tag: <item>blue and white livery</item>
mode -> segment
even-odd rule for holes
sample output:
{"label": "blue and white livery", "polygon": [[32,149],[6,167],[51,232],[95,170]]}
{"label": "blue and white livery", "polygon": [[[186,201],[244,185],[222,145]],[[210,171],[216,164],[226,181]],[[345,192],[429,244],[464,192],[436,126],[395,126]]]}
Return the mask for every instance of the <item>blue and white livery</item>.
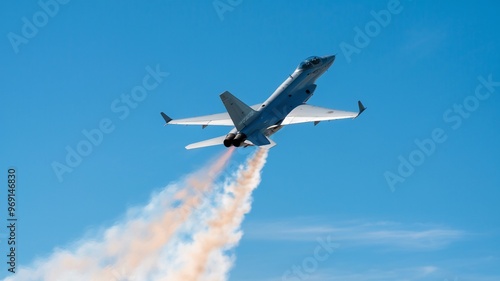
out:
{"label": "blue and white livery", "polygon": [[247,105],[227,91],[219,95],[227,111],[228,112],[218,114],[182,119],[173,119],[161,111],[162,116],[167,124],[194,125],[200,125],[204,128],[211,125],[226,126],[234,127],[227,135],[187,145],[185,149],[191,149],[223,144],[227,147],[233,146],[238,147],[254,146],[271,147],[276,145],[269,137],[286,125],[310,122],[317,124],[322,121],[326,121],[350,118],[356,118],[366,109],[360,101],[358,101],[358,112],[352,112],[329,109],[306,104],[316,90],[316,81],[334,63],[335,55],[322,57],[312,56],[301,62],[295,70],[274,92],[268,99],[261,104],[251,106]]}

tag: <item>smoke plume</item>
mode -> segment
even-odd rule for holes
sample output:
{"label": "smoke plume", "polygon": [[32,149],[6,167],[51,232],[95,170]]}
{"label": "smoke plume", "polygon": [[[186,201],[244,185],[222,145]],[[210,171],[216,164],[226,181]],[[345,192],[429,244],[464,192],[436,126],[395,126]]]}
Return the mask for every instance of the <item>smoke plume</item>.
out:
{"label": "smoke plume", "polygon": [[91,280],[103,281],[162,280],[176,281],[205,280],[227,280],[229,271],[234,261],[234,256],[231,251],[238,243],[242,236],[240,226],[246,213],[251,209],[251,194],[260,182],[260,174],[267,156],[267,150],[260,149],[235,171],[221,181],[220,177],[231,157],[233,149],[229,150],[214,162],[176,183],[171,184],[155,194],[147,205],[129,210],[124,218],[102,232],[96,237],[86,238],[68,247],[55,249],[50,256],[36,260],[30,267],[21,267],[17,273],[6,278],[7,281],[46,280],[68,281]]}

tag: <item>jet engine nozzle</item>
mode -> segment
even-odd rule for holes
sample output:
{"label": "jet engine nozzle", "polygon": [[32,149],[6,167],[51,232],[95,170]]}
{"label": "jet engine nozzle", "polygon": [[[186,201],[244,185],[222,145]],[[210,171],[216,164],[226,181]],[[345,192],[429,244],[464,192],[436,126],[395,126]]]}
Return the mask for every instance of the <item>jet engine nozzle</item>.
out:
{"label": "jet engine nozzle", "polygon": [[238,133],[232,141],[232,145],[236,147],[239,147],[247,138],[248,137],[244,134],[240,133]]}
{"label": "jet engine nozzle", "polygon": [[225,147],[229,147],[233,144],[233,140],[234,140],[236,136],[237,135],[233,133],[229,133],[224,140],[223,143]]}

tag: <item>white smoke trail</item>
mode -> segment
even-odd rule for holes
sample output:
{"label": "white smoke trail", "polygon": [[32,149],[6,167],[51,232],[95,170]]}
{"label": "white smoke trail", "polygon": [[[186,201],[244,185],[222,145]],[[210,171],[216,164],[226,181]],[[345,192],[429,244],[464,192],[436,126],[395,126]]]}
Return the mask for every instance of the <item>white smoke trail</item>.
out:
{"label": "white smoke trail", "polygon": [[7,281],[47,280],[64,281],[95,280],[99,281],[150,280],[225,280],[232,265],[232,257],[225,254],[226,250],[236,245],[241,237],[240,225],[244,216],[250,209],[251,192],[260,183],[260,172],[265,162],[268,150],[260,150],[237,172],[236,177],[224,185],[217,185],[214,181],[223,170],[233,152],[232,148],[210,166],[189,176],[179,183],[170,185],[153,196],[149,204],[142,208],[137,208],[129,211],[125,219],[104,231],[101,236],[94,239],[84,239],[68,249],[56,249],[49,257],[35,261],[30,267],[21,267],[17,273],[5,279]]}
{"label": "white smoke trail", "polygon": [[260,172],[265,163],[268,151],[267,149],[260,149],[254,157],[250,158],[245,167],[241,167],[237,173],[235,180],[229,182],[226,186],[224,192],[218,201],[218,206],[213,213],[213,216],[206,221],[207,226],[206,230],[196,233],[193,237],[193,241],[183,247],[180,258],[181,263],[181,267],[177,270],[158,280],[186,281],[187,280],[226,280],[228,271],[232,265],[232,257],[224,255],[224,252],[237,245],[242,235],[240,228],[241,223],[245,214],[249,212],[251,207],[251,193],[257,187],[260,182]]}

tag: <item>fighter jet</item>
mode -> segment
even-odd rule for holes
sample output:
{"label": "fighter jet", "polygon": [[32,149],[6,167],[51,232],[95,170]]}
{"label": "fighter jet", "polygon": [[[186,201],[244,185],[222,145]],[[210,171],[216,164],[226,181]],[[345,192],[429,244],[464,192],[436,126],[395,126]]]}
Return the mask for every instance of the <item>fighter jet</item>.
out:
{"label": "fighter jet", "polygon": [[232,126],[232,130],[226,135],[188,145],[185,149],[192,149],[223,144],[227,147],[239,147],[256,146],[270,148],[276,144],[269,137],[286,125],[311,122],[315,125],[322,121],[326,121],[351,118],[356,118],[366,109],[360,101],[358,101],[358,112],[341,111],[305,104],[313,95],[317,86],[315,81],[326,72],[335,60],[335,55],[321,57],[313,56],[308,58],[301,62],[295,70],[274,92],[267,100],[260,104],[249,106],[234,96],[230,92],[226,91],[219,96],[228,112],[204,116],[180,119],[173,119],[161,111],[161,115],[167,124],[190,125],[201,125],[203,129],[208,126]]}

